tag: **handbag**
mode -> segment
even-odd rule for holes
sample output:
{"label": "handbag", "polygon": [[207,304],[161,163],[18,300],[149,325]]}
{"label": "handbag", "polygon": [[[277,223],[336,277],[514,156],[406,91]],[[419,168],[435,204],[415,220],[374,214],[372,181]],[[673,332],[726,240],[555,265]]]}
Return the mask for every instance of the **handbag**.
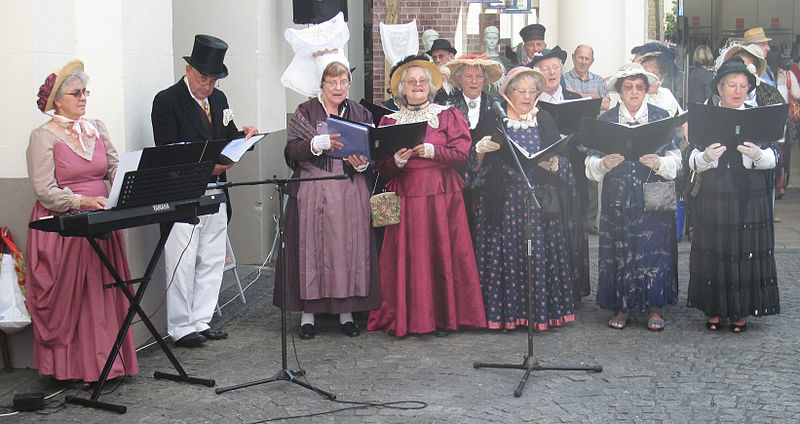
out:
{"label": "handbag", "polygon": [[370,198],[370,209],[373,227],[381,227],[400,223],[401,205],[401,198],[394,192],[383,192],[378,194],[374,194],[375,188],[377,187],[378,175],[376,175],[376,181],[373,190],[373,194]]}
{"label": "handbag", "polygon": [[0,261],[0,330],[9,334],[13,333],[23,328],[31,323],[31,319],[24,303],[24,285],[25,265],[22,255],[14,243],[12,235],[7,227],[1,227],[0,234],[2,245],[2,261]]}
{"label": "handbag", "polygon": [[791,121],[796,124],[800,121],[800,107],[794,98],[791,93],[791,71],[787,70],[786,73],[787,80],[787,84],[789,103],[789,113]]}
{"label": "handbag", "polygon": [[536,197],[539,202],[540,207],[539,212],[542,218],[547,220],[559,218],[561,211],[560,202],[556,188],[552,185],[548,184],[537,185],[535,191]]}
{"label": "handbag", "polygon": [[651,170],[646,181],[643,185],[644,212],[674,212],[677,208],[677,194],[675,185],[675,181],[648,182],[653,170]]}

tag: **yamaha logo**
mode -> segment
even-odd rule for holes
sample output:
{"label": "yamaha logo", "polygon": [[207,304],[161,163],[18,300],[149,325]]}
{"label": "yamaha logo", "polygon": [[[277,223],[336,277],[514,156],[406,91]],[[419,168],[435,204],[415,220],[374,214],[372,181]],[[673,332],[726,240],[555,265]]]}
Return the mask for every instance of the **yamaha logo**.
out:
{"label": "yamaha logo", "polygon": [[170,205],[167,203],[163,203],[161,204],[156,204],[152,205],[153,211],[156,212],[161,212],[170,210]]}

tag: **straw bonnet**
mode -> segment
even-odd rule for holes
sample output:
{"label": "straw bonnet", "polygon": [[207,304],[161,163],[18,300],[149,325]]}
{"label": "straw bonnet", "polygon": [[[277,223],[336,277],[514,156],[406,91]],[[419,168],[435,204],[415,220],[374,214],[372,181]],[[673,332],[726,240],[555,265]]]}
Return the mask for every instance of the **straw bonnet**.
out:
{"label": "straw bonnet", "polygon": [[63,82],[71,73],[77,70],[84,71],[84,63],[80,60],[72,60],[62,67],[58,72],[50,74],[46,79],[45,83],[40,86],[37,103],[39,109],[44,112],[54,109],[54,102],[56,93]]}
{"label": "straw bonnet", "polygon": [[767,42],[771,41],[772,39],[767,37],[762,27],[757,27],[746,31],[743,37],[742,44],[749,44]]}
{"label": "straw bonnet", "polygon": [[511,69],[506,75],[502,85],[499,90],[499,92],[505,99],[505,91],[512,81],[522,74],[529,74],[533,76],[538,79],[539,83],[539,87],[543,90],[546,85],[546,79],[544,75],[539,71],[535,69],[529,68],[525,66],[518,66]]}
{"label": "straw bonnet", "polygon": [[390,85],[393,95],[397,96],[401,94],[399,90],[400,79],[404,71],[409,68],[418,66],[429,71],[431,75],[434,87],[438,90],[442,85],[442,77],[441,70],[432,62],[423,56],[409,56],[397,63],[390,73]]}
{"label": "straw bonnet", "polygon": [[750,86],[748,93],[756,87],[756,77],[747,67],[742,59],[738,56],[734,56],[729,60],[723,63],[715,73],[712,82],[712,89],[715,94],[719,95],[718,86],[723,77],[729,74],[736,73],[743,73],[748,79]]}
{"label": "straw bonnet", "polygon": [[636,62],[632,62],[623,64],[614,75],[610,77],[606,84],[606,89],[609,93],[616,92],[615,86],[618,80],[637,75],[644,75],[650,87],[660,82],[656,75],[645,70],[641,64]]}
{"label": "straw bonnet", "polygon": [[720,55],[722,59],[721,63],[716,64],[718,68],[722,63],[727,62],[739,52],[744,51],[756,58],[754,64],[756,68],[757,75],[762,75],[766,70],[767,64],[762,50],[759,46],[753,45],[744,45],[737,42],[732,42],[727,48],[727,50],[723,50]]}
{"label": "straw bonnet", "polygon": [[[445,65],[450,71],[450,75],[456,75],[458,70],[466,66],[480,66],[487,71],[488,77],[484,82],[484,86],[490,85],[501,79],[503,75],[503,68],[502,64],[489,58],[488,56],[482,55],[463,55]],[[461,88],[460,82],[455,80],[450,83],[457,88]]]}

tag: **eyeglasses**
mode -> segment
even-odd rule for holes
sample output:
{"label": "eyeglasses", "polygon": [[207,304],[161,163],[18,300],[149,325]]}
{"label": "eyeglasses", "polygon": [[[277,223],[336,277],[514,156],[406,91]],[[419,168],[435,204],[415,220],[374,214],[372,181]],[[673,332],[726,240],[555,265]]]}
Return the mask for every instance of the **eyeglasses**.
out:
{"label": "eyeglasses", "polygon": [[77,91],[68,93],[64,93],[67,95],[74,96],[74,97],[79,99],[82,95],[87,97],[90,95],[90,91],[84,88],[84,89]]}
{"label": "eyeglasses", "polygon": [[412,80],[414,79],[409,80],[405,80],[405,82],[406,84],[414,86],[415,85],[426,85],[428,84],[430,80],[428,79],[423,79],[425,78],[418,80]]}
{"label": "eyeglasses", "polygon": [[538,68],[542,73],[548,73],[552,71],[555,72],[559,72],[563,69],[561,65],[552,65],[554,66],[550,66]]}
{"label": "eyeglasses", "polygon": [[645,91],[645,84],[643,83],[639,83],[635,84],[624,83],[621,87],[623,91],[630,91],[634,89],[638,91]]}
{"label": "eyeglasses", "polygon": [[485,78],[483,73],[478,73],[480,74],[470,75],[462,75],[462,78],[468,81],[475,81],[484,80]]}
{"label": "eyeglasses", "polygon": [[351,85],[351,81],[347,80],[343,80],[338,82],[336,81],[327,80],[323,80],[323,83],[328,86],[334,88],[338,86],[338,87],[345,88],[349,87]]}
{"label": "eyeglasses", "polygon": [[195,78],[197,82],[201,85],[209,86],[213,86],[218,82],[217,78],[208,77],[199,73],[200,72],[194,71],[195,73]]}
{"label": "eyeglasses", "polygon": [[745,89],[749,89],[750,85],[749,83],[739,83],[731,82],[729,83],[725,83],[724,86],[730,89],[734,89],[738,88]]}
{"label": "eyeglasses", "polygon": [[531,96],[535,96],[539,93],[537,89],[530,89],[526,90],[518,89],[514,88],[516,89],[513,89],[513,92],[523,97],[526,93],[527,94]]}

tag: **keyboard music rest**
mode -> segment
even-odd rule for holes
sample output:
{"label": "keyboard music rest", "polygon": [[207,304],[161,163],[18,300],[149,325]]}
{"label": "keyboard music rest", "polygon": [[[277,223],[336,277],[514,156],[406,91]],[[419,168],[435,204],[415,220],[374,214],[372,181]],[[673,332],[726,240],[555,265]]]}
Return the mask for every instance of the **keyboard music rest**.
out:
{"label": "keyboard music rest", "polygon": [[219,204],[228,201],[224,193],[220,193],[196,198],[151,205],[119,209],[101,210],[71,214],[66,214],[43,218],[29,223],[29,228],[49,232],[57,232],[63,236],[90,236],[117,230],[164,222],[186,222],[197,216],[218,212]]}

